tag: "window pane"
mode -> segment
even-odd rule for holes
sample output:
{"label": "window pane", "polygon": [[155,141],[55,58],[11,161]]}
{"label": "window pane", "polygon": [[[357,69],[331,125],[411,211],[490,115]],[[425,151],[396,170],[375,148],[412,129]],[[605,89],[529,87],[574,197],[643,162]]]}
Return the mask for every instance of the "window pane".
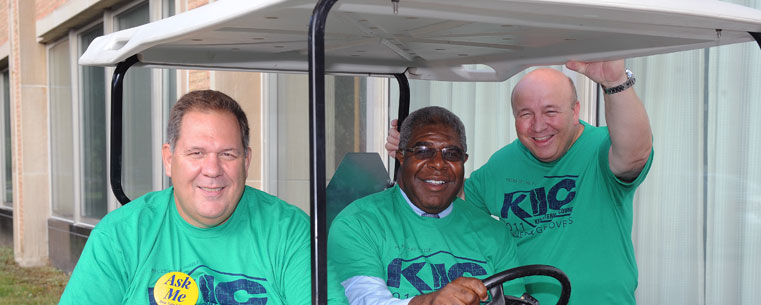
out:
{"label": "window pane", "polygon": [[[125,193],[130,199],[134,199],[152,190],[153,182],[152,172],[153,168],[152,155],[154,149],[151,138],[152,134],[151,83],[152,79],[150,70],[146,68],[131,68],[125,76],[123,103],[123,117],[122,180]],[[129,28],[148,23],[149,17],[148,4],[144,3],[117,16],[118,30]]]}
{"label": "window pane", "polygon": [[[761,137],[761,86],[761,70],[761,53],[756,43],[749,43],[710,48],[708,63],[709,76],[707,82],[708,94],[707,139],[705,149],[707,153],[706,216],[706,292],[706,305],[724,302],[738,304],[757,304],[761,297],[761,292],[758,288],[761,284],[761,261],[761,211],[761,145],[759,141]],[[751,6],[761,9],[761,1],[749,1]]]}
{"label": "window pane", "polygon": [[[385,158],[386,153],[379,150],[382,145],[373,145],[379,139],[384,140],[386,129],[369,126],[372,122],[385,121],[385,112],[377,110],[387,107],[385,101],[368,93],[368,88],[377,78],[341,76],[326,76],[326,99],[325,100],[326,124],[325,144],[326,154],[326,178],[330,180],[346,154],[352,152],[381,152],[381,158]],[[309,122],[308,113],[309,109],[305,103],[308,99],[307,75],[287,74],[277,74],[277,125],[270,128],[277,128],[277,192],[278,196],[288,202],[309,211],[309,157],[304,152],[309,149]]]}
{"label": "window pane", "polygon": [[51,156],[52,184],[52,213],[57,216],[69,218],[73,217],[74,197],[74,177],[73,134],[72,109],[70,73],[69,44],[67,40],[49,49],[49,78],[51,126]]}
{"label": "window pane", "polygon": [[11,114],[10,102],[9,74],[7,70],[3,74],[3,105],[4,109],[3,113],[4,149],[4,156],[3,160],[4,164],[4,173],[5,177],[4,182],[4,193],[3,204],[9,207],[12,207],[13,195],[12,170],[12,149],[10,112]]}
{"label": "window pane", "polygon": [[333,132],[333,165],[330,170],[331,174],[340,163],[346,153],[353,152],[365,152],[366,129],[363,123],[367,121],[366,116],[366,81],[363,77],[334,76],[335,90],[334,109],[332,114],[332,118],[328,116],[327,121],[332,123],[332,130],[328,130],[328,133]]}
{"label": "window pane", "polygon": [[[695,293],[704,287],[703,271],[704,235],[702,227],[703,217],[703,150],[705,122],[704,117],[704,101],[706,69],[705,64],[705,49],[626,60],[628,66],[635,74],[638,82],[634,87],[647,109],[653,134],[654,157],[649,174],[637,192],[633,206],[634,212],[633,238],[640,280],[636,293],[639,304],[661,303],[666,304],[701,304],[702,293]],[[676,273],[685,274],[676,281],[669,275]],[[663,216],[669,217],[668,221],[656,221]]]}
{"label": "window pane", "polygon": [[117,31],[125,29],[134,27],[145,24],[149,22],[149,6],[147,2],[145,2],[121,13],[117,17]]}
{"label": "window pane", "polygon": [[[178,99],[176,86],[177,82],[176,77],[177,74],[175,69],[166,69],[162,71],[163,79],[163,83],[162,102],[163,106],[162,131],[162,143],[166,143],[167,141],[166,127],[168,123],[171,108]],[[165,188],[172,186],[171,179],[165,175],[163,175],[163,179],[162,186]]]}
{"label": "window pane", "polygon": [[162,5],[164,5],[164,10],[163,8],[164,15],[161,17],[164,18],[175,15],[175,10],[176,12],[175,5],[175,0],[165,0]]}
{"label": "window pane", "polygon": [[176,75],[176,69],[166,69],[162,71],[163,79],[163,84],[162,101],[163,107],[162,130],[162,143],[167,142],[166,128],[169,118],[170,111],[172,107],[178,99],[177,94],[176,82],[177,84]]}
{"label": "window pane", "polygon": [[[107,145],[106,138],[106,107],[105,88],[106,84],[104,67],[83,66],[81,71],[82,97],[82,178],[82,213],[83,217],[100,219],[107,213],[107,195],[108,189],[106,149]],[[82,53],[96,37],[103,35],[102,25],[98,25],[91,30],[83,33],[80,39]]]}

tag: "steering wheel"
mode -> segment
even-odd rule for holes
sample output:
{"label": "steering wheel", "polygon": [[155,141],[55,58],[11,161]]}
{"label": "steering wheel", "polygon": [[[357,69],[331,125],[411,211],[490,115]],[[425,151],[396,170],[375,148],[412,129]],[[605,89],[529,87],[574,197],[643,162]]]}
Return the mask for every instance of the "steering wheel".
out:
{"label": "steering wheel", "polygon": [[567,276],[561,270],[551,266],[545,265],[527,265],[500,272],[485,279],[483,283],[492,295],[492,301],[486,305],[535,305],[539,303],[528,294],[524,294],[524,298],[520,298],[504,295],[502,283],[515,279],[530,276],[541,275],[555,278],[561,285],[561,294],[556,305],[566,305],[569,301],[571,290],[570,282]]}

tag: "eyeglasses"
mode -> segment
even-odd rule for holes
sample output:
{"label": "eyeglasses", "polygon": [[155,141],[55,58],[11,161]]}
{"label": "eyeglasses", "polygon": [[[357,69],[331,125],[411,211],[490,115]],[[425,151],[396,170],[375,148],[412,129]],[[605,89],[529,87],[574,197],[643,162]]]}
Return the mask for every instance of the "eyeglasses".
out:
{"label": "eyeglasses", "polygon": [[464,151],[457,147],[448,147],[440,149],[424,146],[415,146],[417,147],[401,149],[403,151],[408,152],[412,152],[415,157],[420,160],[425,160],[433,158],[435,154],[441,150],[442,158],[447,161],[456,162],[464,161],[466,155]]}

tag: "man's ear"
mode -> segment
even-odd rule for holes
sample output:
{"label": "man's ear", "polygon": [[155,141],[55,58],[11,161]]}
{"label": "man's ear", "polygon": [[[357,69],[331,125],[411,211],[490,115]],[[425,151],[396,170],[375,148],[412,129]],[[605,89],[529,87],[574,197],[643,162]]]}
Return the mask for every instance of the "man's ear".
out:
{"label": "man's ear", "polygon": [[172,177],[171,173],[171,169],[172,153],[170,145],[168,143],[164,143],[162,147],[162,160],[165,170],[166,176],[171,178]]}
{"label": "man's ear", "polygon": [[395,157],[395,159],[399,161],[400,164],[404,163],[404,153],[402,151],[398,150],[396,150]]}
{"label": "man's ear", "polygon": [[574,120],[577,124],[580,116],[580,102],[578,101],[577,100],[574,104],[573,108]]}
{"label": "man's ear", "polygon": [[252,151],[251,147],[247,147],[245,150],[245,172],[247,173],[249,168],[252,156]]}

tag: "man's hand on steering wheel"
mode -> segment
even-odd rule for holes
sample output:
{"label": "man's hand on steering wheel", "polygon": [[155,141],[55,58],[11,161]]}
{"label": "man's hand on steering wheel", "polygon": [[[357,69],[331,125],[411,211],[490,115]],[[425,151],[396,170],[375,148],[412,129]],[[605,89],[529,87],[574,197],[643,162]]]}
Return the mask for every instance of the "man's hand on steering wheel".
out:
{"label": "man's hand on steering wheel", "polygon": [[409,305],[478,305],[480,301],[484,301],[488,299],[487,289],[481,280],[475,278],[463,277],[459,277],[442,288],[434,292],[416,296],[410,301]]}

